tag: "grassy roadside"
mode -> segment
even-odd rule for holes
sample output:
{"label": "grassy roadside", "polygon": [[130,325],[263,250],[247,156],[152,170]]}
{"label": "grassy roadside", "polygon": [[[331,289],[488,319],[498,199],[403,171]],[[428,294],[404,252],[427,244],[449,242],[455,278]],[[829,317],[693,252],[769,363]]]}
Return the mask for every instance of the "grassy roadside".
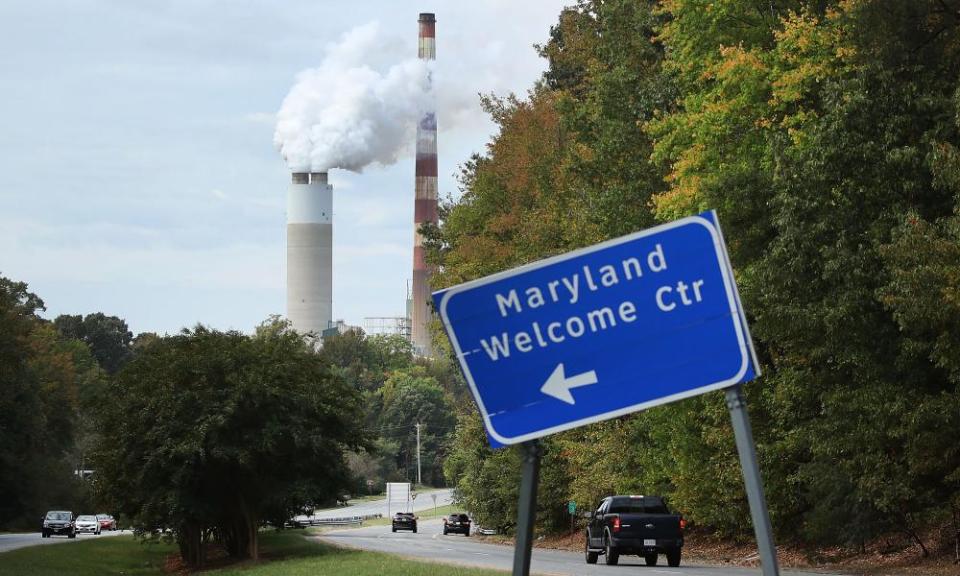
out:
{"label": "grassy roadside", "polygon": [[[343,549],[306,539],[303,532],[286,531],[282,532],[266,532],[262,535],[261,562],[246,562],[201,572],[205,576],[314,576],[318,574],[334,574],[340,576],[432,576],[440,571],[437,564],[405,560],[392,555]],[[135,576],[165,576],[164,567],[167,557],[176,553],[175,546],[160,544],[141,544],[130,537],[120,536],[72,543],[36,546],[0,554],[0,576],[99,576],[112,575]],[[445,576],[502,576],[503,572],[445,565],[442,570]]]}
{"label": "grassy roadside", "polygon": [[0,576],[61,576],[67,574],[71,576],[103,576],[109,574],[122,574],[126,576],[152,576],[162,574],[165,558],[176,550],[174,546],[163,544],[140,544],[131,536],[124,535],[58,544],[32,546],[0,554]]}
{"label": "grassy roadside", "polygon": [[257,565],[247,564],[204,573],[213,576],[315,576],[319,574],[335,574],[339,576],[431,576],[441,572],[446,576],[502,576],[504,572],[446,565],[440,568],[434,563],[411,561],[387,554],[344,549],[304,539],[302,534],[286,532],[270,534],[269,545],[264,547],[268,550],[276,550],[278,543],[282,545],[285,557]]}

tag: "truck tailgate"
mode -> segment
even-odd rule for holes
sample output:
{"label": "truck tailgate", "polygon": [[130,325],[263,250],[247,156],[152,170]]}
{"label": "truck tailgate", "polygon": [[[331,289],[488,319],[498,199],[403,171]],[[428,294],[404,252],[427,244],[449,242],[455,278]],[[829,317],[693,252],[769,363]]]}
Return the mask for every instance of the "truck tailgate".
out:
{"label": "truck tailgate", "polygon": [[616,535],[621,538],[654,539],[676,539],[681,532],[679,515],[619,514],[620,520],[620,529]]}

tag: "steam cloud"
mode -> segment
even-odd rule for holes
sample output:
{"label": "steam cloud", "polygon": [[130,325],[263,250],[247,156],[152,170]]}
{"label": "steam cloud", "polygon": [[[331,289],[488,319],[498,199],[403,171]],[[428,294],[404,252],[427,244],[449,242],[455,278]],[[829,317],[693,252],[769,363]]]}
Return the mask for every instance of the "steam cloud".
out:
{"label": "steam cloud", "polygon": [[343,35],[338,43],[328,47],[324,59],[319,67],[301,72],[278,112],[274,143],[292,171],[326,171],[334,167],[358,172],[371,163],[392,164],[413,141],[417,122],[424,111],[431,108],[434,97],[430,79],[432,64],[413,57],[388,66],[383,72],[370,66],[372,60],[396,54],[396,50],[382,34],[378,23],[374,22],[356,28]]}

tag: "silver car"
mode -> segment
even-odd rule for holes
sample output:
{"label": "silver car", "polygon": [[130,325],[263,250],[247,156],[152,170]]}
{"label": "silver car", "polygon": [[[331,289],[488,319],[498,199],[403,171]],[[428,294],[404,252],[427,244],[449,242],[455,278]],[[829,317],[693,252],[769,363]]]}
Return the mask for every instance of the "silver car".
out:
{"label": "silver car", "polygon": [[90,533],[96,535],[100,535],[101,531],[100,523],[96,516],[92,515],[81,515],[76,520],[75,524],[77,533]]}

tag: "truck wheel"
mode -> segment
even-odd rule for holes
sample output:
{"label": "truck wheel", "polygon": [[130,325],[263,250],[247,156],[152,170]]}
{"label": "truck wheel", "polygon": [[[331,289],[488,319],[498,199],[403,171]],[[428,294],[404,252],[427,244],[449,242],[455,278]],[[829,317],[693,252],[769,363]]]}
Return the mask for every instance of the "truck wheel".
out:
{"label": "truck wheel", "polygon": [[76,537],[76,532],[72,532],[68,534],[68,538],[73,539]]}
{"label": "truck wheel", "polygon": [[658,556],[655,552],[651,554],[644,555],[644,559],[647,566],[657,566]]}
{"label": "truck wheel", "polygon": [[587,564],[595,564],[597,563],[599,552],[592,552],[589,547],[589,535],[588,535],[585,542],[585,560]]}
{"label": "truck wheel", "polygon": [[614,547],[610,543],[610,539],[609,534],[605,540],[605,565],[617,565],[619,558],[619,551]]}
{"label": "truck wheel", "polygon": [[397,530],[395,526],[392,526],[392,532],[396,533]]}
{"label": "truck wheel", "polygon": [[667,556],[668,565],[671,567],[679,567],[681,560],[681,549],[677,549],[668,551]]}

